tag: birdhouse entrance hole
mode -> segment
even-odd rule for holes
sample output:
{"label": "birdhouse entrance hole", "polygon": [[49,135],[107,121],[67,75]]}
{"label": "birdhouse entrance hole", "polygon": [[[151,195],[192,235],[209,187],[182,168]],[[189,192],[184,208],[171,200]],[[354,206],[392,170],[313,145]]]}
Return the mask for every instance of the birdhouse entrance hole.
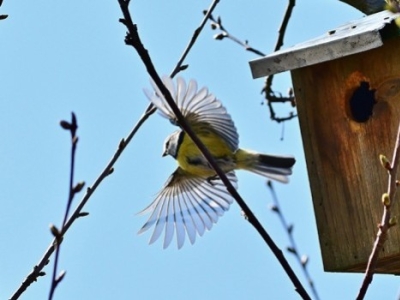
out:
{"label": "birdhouse entrance hole", "polygon": [[354,92],[349,101],[351,116],[355,121],[360,123],[365,122],[371,117],[373,112],[373,108],[376,102],[375,95],[375,89],[370,89],[370,84],[366,81],[361,81],[359,86]]}

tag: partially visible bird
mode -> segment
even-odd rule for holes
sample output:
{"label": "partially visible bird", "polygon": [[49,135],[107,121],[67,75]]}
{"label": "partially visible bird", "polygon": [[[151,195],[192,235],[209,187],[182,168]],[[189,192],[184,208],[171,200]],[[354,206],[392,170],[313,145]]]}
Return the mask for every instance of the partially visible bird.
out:
{"label": "partially visible bird", "polygon": [[[170,155],[177,160],[178,167],[172,174],[153,202],[140,213],[151,213],[150,217],[138,233],[144,232],[154,225],[153,233],[150,239],[150,244],[156,241],[164,230],[164,248],[169,247],[175,232],[177,239],[177,247],[182,248],[186,234],[192,245],[196,239],[196,234],[203,235],[206,229],[210,230],[212,226],[224,212],[228,210],[233,198],[200,151],[187,134],[180,129],[168,136],[165,142],[163,156]],[[290,156],[280,156],[263,154],[238,148],[238,133],[230,116],[219,100],[204,87],[198,90],[196,80],[190,80],[188,84],[179,76],[176,81],[176,86],[171,78],[164,76],[162,80],[188,123],[199,138],[208,149],[235,188],[237,188],[237,180],[234,170],[239,169],[247,170],[280,182],[288,182],[287,176],[291,174],[295,159]],[[173,124],[178,125],[174,114],[156,84],[151,81],[154,92],[145,90],[148,99],[155,105],[162,116],[169,119]]]}

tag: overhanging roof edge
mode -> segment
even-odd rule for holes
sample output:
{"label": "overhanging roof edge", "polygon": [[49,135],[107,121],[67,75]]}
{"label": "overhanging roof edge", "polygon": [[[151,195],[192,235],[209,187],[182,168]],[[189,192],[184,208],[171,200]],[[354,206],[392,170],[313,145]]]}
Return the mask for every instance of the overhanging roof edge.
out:
{"label": "overhanging roof edge", "polygon": [[379,13],[348,23],[339,27],[335,30],[333,30],[322,36],[294,46],[287,49],[278,51],[259,59],[254,60],[249,62],[253,78],[258,78],[319,63],[370,50],[382,46],[383,43],[380,31],[382,29],[396,18],[400,16],[400,14],[394,14],[388,11],[384,11]]}

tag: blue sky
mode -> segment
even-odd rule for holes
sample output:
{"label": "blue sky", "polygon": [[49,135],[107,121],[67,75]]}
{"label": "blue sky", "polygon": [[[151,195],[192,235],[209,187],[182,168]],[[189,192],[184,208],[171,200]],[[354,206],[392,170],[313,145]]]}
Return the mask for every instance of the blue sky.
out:
{"label": "blue sky", "polygon": [[[0,179],[2,189],[0,206],[0,298],[7,300],[46,250],[52,238],[48,228],[50,223],[60,225],[66,204],[69,167],[69,135],[57,125],[61,119],[69,119],[72,110],[77,114],[79,139],[75,179],[91,185],[114,153],[121,138],[127,135],[149,103],[141,89],[149,87],[147,72],[133,49],[124,45],[125,28],[117,20],[122,16],[117,1],[55,1],[5,1],[0,12],[9,15],[8,19],[0,22],[0,83],[1,168]],[[176,165],[171,157],[161,158],[163,139],[176,129],[156,113],[142,127],[115,166],[115,172],[106,179],[90,200],[85,209],[90,215],[77,221],[66,235],[62,248],[59,268],[68,272],[56,292],[54,299],[299,299],[286,274],[253,228],[242,217],[236,204],[193,246],[187,245],[178,251],[174,246],[162,251],[162,244],[147,245],[150,234],[136,235],[146,218],[135,214],[150,203]],[[222,100],[237,125],[242,147],[265,152],[296,155],[297,162],[289,185],[274,184],[287,220],[294,224],[294,234],[300,251],[310,257],[309,270],[322,299],[354,298],[362,281],[361,274],[327,273],[323,271],[299,127],[296,119],[284,124],[284,140],[280,141],[282,126],[271,121],[266,107],[260,105],[263,79],[252,80],[248,61],[257,58],[229,41],[216,41],[211,38],[215,33],[207,26],[186,61],[190,67],[180,76],[194,78]],[[170,73],[202,17],[202,10],[208,8],[211,1],[200,0],[136,1],[131,2],[132,16],[160,74]],[[286,1],[277,2],[235,0],[221,1],[214,14],[222,16],[223,23],[231,33],[267,53],[273,49]],[[285,41],[286,47],[319,35],[345,22],[362,17],[361,13],[339,1],[326,0],[323,5],[318,1],[304,0],[297,2]],[[240,193],[282,250],[289,244],[276,215],[268,209],[272,201],[263,178],[240,171],[238,175]],[[395,276],[376,276],[366,299],[395,299],[400,283]],[[41,278],[28,289],[21,299],[46,299],[49,291],[51,268],[46,267],[48,276]],[[285,93],[291,85],[289,73],[276,76],[274,88]],[[307,284],[293,256],[285,254],[307,289]],[[286,114],[291,108],[277,107],[278,112]],[[81,199],[82,193],[75,200],[74,205]]]}

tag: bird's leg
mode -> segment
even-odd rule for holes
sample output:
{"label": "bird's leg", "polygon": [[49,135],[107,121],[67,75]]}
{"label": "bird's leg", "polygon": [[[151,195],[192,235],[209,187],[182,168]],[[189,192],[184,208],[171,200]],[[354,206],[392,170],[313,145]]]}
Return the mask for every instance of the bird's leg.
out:
{"label": "bird's leg", "polygon": [[207,178],[207,182],[211,185],[213,186],[216,184],[212,181],[217,180],[218,180],[221,178],[216,174]]}

